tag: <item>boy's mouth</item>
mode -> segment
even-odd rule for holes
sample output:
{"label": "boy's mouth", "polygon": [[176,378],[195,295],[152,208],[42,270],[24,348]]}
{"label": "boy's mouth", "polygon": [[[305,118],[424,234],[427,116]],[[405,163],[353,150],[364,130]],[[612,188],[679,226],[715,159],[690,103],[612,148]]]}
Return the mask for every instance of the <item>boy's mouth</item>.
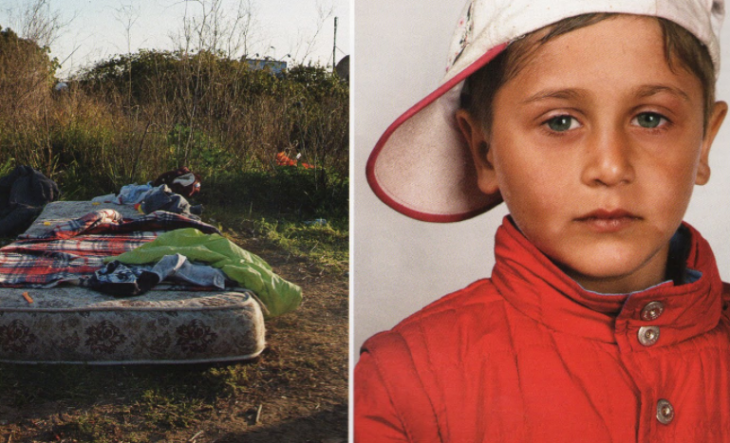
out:
{"label": "boy's mouth", "polygon": [[625,210],[619,209],[613,210],[599,209],[574,219],[589,226],[593,229],[600,232],[615,232],[630,226],[635,222],[642,218]]}

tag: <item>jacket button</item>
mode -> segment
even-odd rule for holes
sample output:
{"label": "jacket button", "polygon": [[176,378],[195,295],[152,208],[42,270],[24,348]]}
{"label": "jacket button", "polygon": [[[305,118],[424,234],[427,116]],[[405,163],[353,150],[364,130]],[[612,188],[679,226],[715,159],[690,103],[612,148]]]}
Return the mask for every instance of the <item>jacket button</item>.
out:
{"label": "jacket button", "polygon": [[661,316],[664,311],[664,306],[662,302],[656,301],[652,301],[643,308],[641,312],[641,318],[646,321],[652,321],[656,319]]}
{"label": "jacket button", "polygon": [[670,402],[664,399],[659,399],[657,403],[657,412],[656,417],[659,422],[666,425],[672,422],[674,415],[674,411],[673,407]]}
{"label": "jacket button", "polygon": [[652,346],[658,341],[660,332],[658,327],[654,326],[647,326],[639,328],[638,334],[638,339],[640,343],[644,346]]}

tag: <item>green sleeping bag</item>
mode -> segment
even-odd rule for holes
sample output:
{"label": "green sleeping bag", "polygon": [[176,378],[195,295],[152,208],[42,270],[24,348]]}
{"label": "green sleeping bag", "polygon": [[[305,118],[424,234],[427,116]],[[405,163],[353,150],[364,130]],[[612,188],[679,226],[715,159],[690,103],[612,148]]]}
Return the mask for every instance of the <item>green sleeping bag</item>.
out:
{"label": "green sleeping bag", "polygon": [[192,260],[203,262],[220,269],[230,278],[246,288],[254,291],[267,310],[267,317],[274,317],[296,309],[302,300],[301,288],[283,279],[272,271],[271,267],[263,259],[245,250],[218,234],[205,234],[193,228],[183,228],[163,233],[153,241],[121,255],[105,258],[106,262],[117,260],[126,264],[144,264],[155,263],[166,255],[181,254]]}

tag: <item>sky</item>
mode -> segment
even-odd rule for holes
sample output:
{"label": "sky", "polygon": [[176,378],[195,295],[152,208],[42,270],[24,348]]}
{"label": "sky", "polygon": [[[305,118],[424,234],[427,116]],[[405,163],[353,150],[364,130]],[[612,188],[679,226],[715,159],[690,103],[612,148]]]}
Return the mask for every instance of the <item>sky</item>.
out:
{"label": "sky", "polygon": [[[63,78],[84,67],[118,54],[133,53],[143,49],[172,50],[181,46],[185,17],[200,22],[204,13],[209,12],[215,1],[222,3],[219,23],[225,26],[232,24],[240,7],[250,6],[251,23],[246,53],[252,58],[268,57],[290,63],[317,63],[324,66],[331,65],[335,35],[334,23],[337,16],[337,25],[335,59],[339,60],[350,52],[350,0],[0,0],[0,27],[11,28],[22,36],[23,15],[31,5],[41,2],[47,17],[58,16],[60,28],[50,45],[52,57],[56,57],[62,65],[59,76]],[[244,52],[242,44],[235,45],[241,47],[235,55],[239,58]]]}

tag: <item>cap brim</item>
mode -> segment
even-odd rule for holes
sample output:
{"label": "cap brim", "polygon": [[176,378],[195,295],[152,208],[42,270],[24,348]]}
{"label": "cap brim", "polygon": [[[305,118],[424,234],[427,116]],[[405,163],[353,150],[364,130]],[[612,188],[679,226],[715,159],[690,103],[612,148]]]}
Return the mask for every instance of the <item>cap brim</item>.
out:
{"label": "cap brim", "polygon": [[471,218],[488,210],[502,202],[500,193],[485,195],[479,188],[471,153],[456,123],[455,114],[460,105],[460,84],[469,76],[488,63],[506,48],[506,43],[490,49],[469,66],[447,81],[399,117],[385,132],[378,141],[367,162],[366,173],[368,182],[376,195],[385,203],[397,211],[414,219],[431,222],[455,222]]}

